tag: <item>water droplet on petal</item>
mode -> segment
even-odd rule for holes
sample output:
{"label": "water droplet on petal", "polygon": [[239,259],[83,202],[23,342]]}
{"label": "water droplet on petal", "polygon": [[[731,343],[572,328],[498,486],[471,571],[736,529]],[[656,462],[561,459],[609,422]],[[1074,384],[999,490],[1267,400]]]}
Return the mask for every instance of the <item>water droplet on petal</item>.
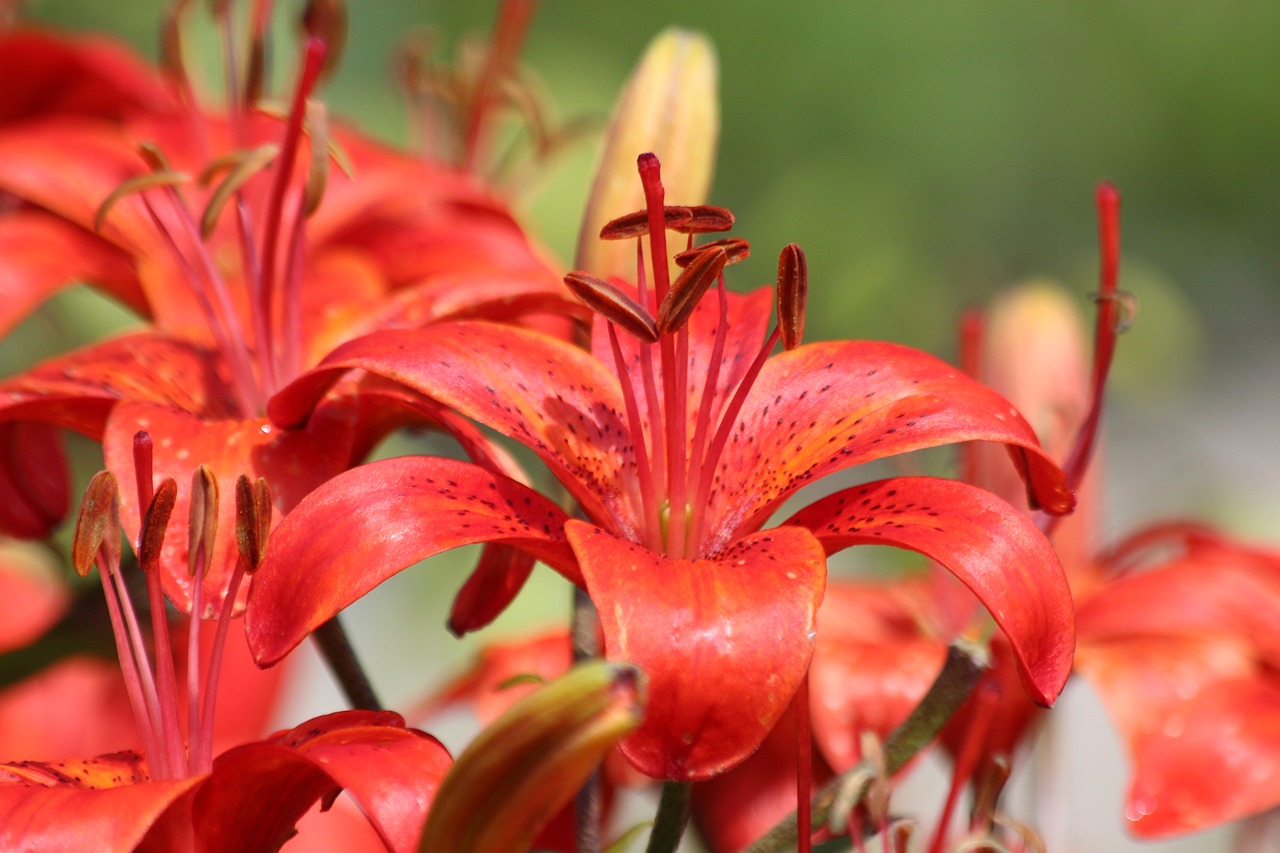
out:
{"label": "water droplet on petal", "polygon": [[259,428],[260,433],[264,435],[268,435],[272,433],[273,428],[270,423],[263,423]]}
{"label": "water droplet on petal", "polygon": [[1151,814],[1155,811],[1157,804],[1156,799],[1151,796],[1140,796],[1131,801],[1126,807],[1125,812],[1126,819],[1135,822]]}

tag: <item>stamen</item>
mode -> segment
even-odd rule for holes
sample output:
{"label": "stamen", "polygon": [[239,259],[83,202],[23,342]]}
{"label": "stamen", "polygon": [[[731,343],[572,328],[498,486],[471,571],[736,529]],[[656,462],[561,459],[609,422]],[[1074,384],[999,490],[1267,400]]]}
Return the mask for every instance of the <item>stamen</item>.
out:
{"label": "stamen", "polygon": [[279,152],[279,146],[267,144],[250,151],[234,153],[211,163],[201,174],[201,183],[206,182],[224,168],[229,168],[228,173],[211,194],[200,220],[200,234],[206,241],[212,235],[218,219],[227,202],[249,180],[269,166]]}
{"label": "stamen", "polygon": [[[609,221],[601,229],[599,237],[603,241],[629,239],[650,234],[651,224],[649,209],[641,209]],[[691,233],[688,229],[693,221],[693,210],[685,206],[664,206],[662,215],[665,229]]]}
{"label": "stamen", "polygon": [[475,86],[467,114],[463,140],[463,168],[470,172],[476,172],[483,152],[483,139],[495,93],[500,87],[501,83],[511,76],[537,5],[533,0],[503,0],[485,58],[485,65]]}
{"label": "stamen", "polygon": [[564,284],[578,300],[613,324],[617,325],[642,342],[650,344],[658,340],[659,332],[656,321],[648,311],[619,288],[609,282],[586,273],[575,271],[564,276]]}
{"label": "stamen", "polygon": [[151,620],[152,637],[154,646],[160,731],[160,735],[172,772],[186,765],[176,703],[176,684],[166,607],[161,587],[160,562],[164,539],[177,497],[177,484],[172,478],[166,478],[155,492],[142,520],[138,551],[139,563],[145,575]]}
{"label": "stamen", "polygon": [[631,426],[631,436],[634,446],[641,502],[645,515],[641,525],[649,541],[644,544],[656,550],[661,547],[658,537],[660,522],[652,468],[646,445],[646,434],[653,435],[653,431],[646,431],[642,427],[633,381],[618,340],[613,323],[606,328],[623,397],[627,421]]}
{"label": "stamen", "polygon": [[728,256],[724,249],[718,247],[702,253],[683,270],[659,308],[657,322],[658,330],[664,334],[682,330],[708,288],[719,278],[727,262]]}
{"label": "stamen", "polygon": [[[714,400],[728,332],[728,294],[723,275],[718,279],[718,299],[719,313],[715,339],[709,359],[708,372],[699,404],[689,462],[689,470],[692,477],[695,496],[707,493],[702,484],[703,472],[703,457],[707,433],[710,428]],[[703,538],[702,524],[705,513],[705,503],[695,499],[691,508],[690,525],[687,538],[698,546]]]}
{"label": "stamen", "polygon": [[104,551],[109,562],[115,563],[119,561],[121,528],[118,510],[118,490],[116,478],[108,471],[101,471],[92,478],[84,494],[72,539],[72,565],[79,577],[87,577],[100,553]]}
{"label": "stamen", "polygon": [[[1081,426],[1071,453],[1063,467],[1068,488],[1075,491],[1084,477],[1094,446],[1104,402],[1105,388],[1114,352],[1118,328],[1117,314],[1120,303],[1117,290],[1120,247],[1119,193],[1112,184],[1104,182],[1096,189],[1095,198],[1098,218],[1100,253],[1100,278],[1089,410]],[[1039,526],[1048,534],[1055,529],[1061,518],[1040,512],[1038,516]]]}
{"label": "stamen", "polygon": [[188,625],[187,672],[189,749],[188,754],[188,770],[192,775],[202,772],[204,756],[211,753],[211,745],[205,743],[201,714],[200,691],[201,684],[199,655],[203,581],[208,567],[212,561],[218,523],[219,490],[216,477],[207,465],[202,464],[193,476],[188,525],[188,567],[192,585],[190,618]]}
{"label": "stamen", "polygon": [[695,205],[688,208],[691,217],[688,225],[672,228],[680,233],[693,234],[722,232],[731,230],[735,222],[735,218],[732,212],[725,208],[712,205]]}
{"label": "stamen", "polygon": [[954,760],[952,780],[939,822],[929,848],[929,853],[942,853],[952,815],[961,790],[973,779],[979,762],[987,752],[989,736],[1001,698],[1001,689],[994,680],[987,678],[980,683],[969,700],[972,704],[972,711],[962,745]]}
{"label": "stamen", "polygon": [[731,265],[746,259],[750,253],[749,242],[743,238],[735,237],[727,237],[708,242],[695,247],[691,247],[675,255],[673,259],[678,267],[685,268],[702,254],[717,248],[723,249],[726,253],[726,265]]}
{"label": "stamen", "polygon": [[[284,204],[297,156],[307,102],[323,67],[328,46],[320,39],[311,35],[307,40],[303,67],[299,77],[289,115],[274,182],[268,201],[262,257],[262,285],[258,295],[257,310],[266,318],[275,317],[273,307],[275,296],[274,280],[279,262],[278,247]],[[268,319],[266,326],[267,338],[259,342],[261,363],[267,388],[277,388],[277,356],[273,332],[275,324]],[[281,307],[285,311],[298,311],[300,306],[286,303]]]}
{"label": "stamen", "polygon": [[140,430],[133,436],[133,458],[135,469],[135,482],[138,500],[139,511],[142,512],[144,507],[149,507],[153,497],[153,446],[151,437],[146,431]]}
{"label": "stamen", "polygon": [[801,343],[803,336],[808,285],[807,262],[803,252],[797,244],[792,243],[783,248],[779,257],[776,287],[777,313],[783,348],[788,351],[795,349]]}

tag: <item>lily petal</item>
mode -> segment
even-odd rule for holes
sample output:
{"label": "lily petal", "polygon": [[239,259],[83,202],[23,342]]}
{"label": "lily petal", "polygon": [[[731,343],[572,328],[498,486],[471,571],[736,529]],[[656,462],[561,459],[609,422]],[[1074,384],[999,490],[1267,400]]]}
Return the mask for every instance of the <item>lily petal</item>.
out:
{"label": "lily petal", "polygon": [[[197,785],[200,779],[128,785],[129,780],[145,779],[145,761],[136,753],[120,753],[77,762],[43,763],[24,762],[20,765],[0,765],[0,848],[13,850],[72,851],[95,849],[133,850],[168,807]],[[67,820],[73,813],[77,820]]]}
{"label": "lily petal", "polygon": [[642,727],[622,742],[621,750],[638,769],[654,778],[694,781],[710,778],[742,761],[757,748],[787,709],[808,667],[813,651],[814,616],[826,585],[825,560],[819,542],[802,528],[774,529],[744,538],[713,559],[673,560],[581,521],[571,520],[564,527],[600,616],[608,659],[637,663],[649,677],[650,697]]}
{"label": "lily petal", "polygon": [[316,489],[279,524],[270,541],[265,561],[255,576],[245,626],[258,663],[269,666],[282,658],[315,628],[390,576],[428,556],[465,544],[501,542],[520,547],[551,565],[572,581],[581,583],[574,558],[563,538],[564,512],[558,506],[522,484],[467,463],[441,458],[415,456],[379,461],[345,472]]}
{"label": "lily petal", "polygon": [[215,369],[216,360],[202,347],[161,335],[143,332],[112,339],[47,361],[0,384],[0,418],[7,420],[37,420],[74,430],[96,440],[101,438],[109,412],[120,400],[128,400],[167,406],[217,419],[234,417],[235,405],[225,378]]}
{"label": "lily petal", "polygon": [[1164,730],[1151,737],[1135,758],[1135,774],[1130,787],[1126,812],[1131,830],[1142,838],[1158,838],[1191,832],[1234,820],[1274,807],[1280,799],[1280,687],[1272,677],[1223,680],[1209,686],[1184,704]]}
{"label": "lily petal", "polygon": [[829,554],[856,544],[890,545],[917,551],[942,564],[966,585],[984,605],[1012,644],[1024,686],[1035,701],[1050,706],[1069,676],[1075,644],[1074,610],[1070,590],[1057,555],[1031,518],[989,492],[958,481],[915,477],[884,480],[837,492],[810,505],[785,523],[810,528]]}
{"label": "lily petal", "polygon": [[145,314],[145,302],[132,264],[127,255],[97,235],[38,210],[21,210],[0,216],[0,256],[6,260],[0,271],[0,334],[5,334],[53,294],[77,282],[91,283],[141,314]]}
{"label": "lily petal", "polygon": [[[153,435],[154,476],[157,481],[168,476],[184,484],[198,465],[208,464],[218,479],[221,495],[234,495],[236,479],[242,474],[267,478],[277,519],[287,513],[315,486],[346,468],[350,456],[352,418],[336,407],[328,407],[302,431],[278,430],[263,418],[248,420],[211,420],[167,407],[123,402],[114,409],[103,438],[104,459],[121,483],[134,483],[133,435],[142,429]],[[210,618],[219,612],[229,579],[238,558],[236,541],[228,532],[236,530],[235,502],[224,498],[219,508],[219,529],[228,533],[217,538],[213,564],[207,568],[202,596],[205,607],[200,618]],[[174,530],[166,537],[161,559],[165,592],[180,609],[189,610],[192,588],[187,559],[187,538]],[[121,489],[121,521],[129,535],[136,538],[142,520],[134,488]],[[174,507],[175,518],[187,518],[190,494],[183,488]],[[244,590],[237,606],[243,608]]]}
{"label": "lily petal", "polygon": [[847,770],[861,759],[860,735],[864,732],[875,732],[882,740],[910,714],[938,675],[946,656],[946,639],[933,635],[929,621],[932,588],[924,582],[858,583],[833,581],[828,587],[818,618],[818,639],[809,680],[814,698],[811,709],[814,737],[827,761],[839,772]]}
{"label": "lily petal", "polygon": [[70,38],[64,35],[34,30],[13,30],[0,37],[0,78],[9,81],[0,104],[0,125],[47,113],[72,114],[116,120],[137,110],[163,108],[172,104],[169,91],[159,76],[134,55],[108,39],[93,37]]}
{"label": "lily petal", "polygon": [[435,738],[404,726],[402,717],[390,712],[344,711],[319,717],[261,743],[244,745],[221,755],[214,763],[214,772],[196,796],[192,814],[197,836],[209,850],[275,849],[262,845],[266,838],[252,834],[273,828],[290,830],[321,794],[341,786],[356,800],[390,851],[414,851],[428,810],[441,781],[453,762],[447,751]]}
{"label": "lily petal", "polygon": [[1000,395],[932,356],[899,345],[864,341],[813,343],[769,358],[753,386],[719,465],[726,484],[712,492],[709,517],[723,519],[711,540],[712,547],[730,540],[736,531],[759,525],[787,496],[815,479],[853,465],[927,447],[977,440],[1008,444],[1039,505],[1055,514],[1069,511],[1075,505],[1061,469],[1045,455],[1028,423]]}
{"label": "lily petal", "polygon": [[313,370],[279,391],[269,403],[268,413],[278,425],[295,425],[305,421],[314,405],[342,373],[354,367],[393,380],[529,446],[544,459],[591,517],[616,519],[621,534],[638,536],[637,495],[620,491],[635,463],[632,443],[622,413],[624,407],[616,378],[596,359],[576,347],[550,337],[514,327],[475,322],[439,324],[425,330],[390,330],[356,339],[336,349]]}

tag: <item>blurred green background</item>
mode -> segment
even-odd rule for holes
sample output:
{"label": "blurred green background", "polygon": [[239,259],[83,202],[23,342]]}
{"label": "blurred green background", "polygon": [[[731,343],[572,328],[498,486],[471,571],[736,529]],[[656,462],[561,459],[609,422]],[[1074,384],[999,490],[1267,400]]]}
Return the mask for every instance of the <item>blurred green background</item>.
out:
{"label": "blurred green background", "polygon": [[[1280,136],[1280,7],[1264,2],[1056,2],[789,3],[679,2],[611,3],[594,0],[550,0],[539,9],[524,55],[552,92],[563,116],[606,115],[618,87],[648,38],[674,22],[708,32],[719,47],[724,125],[713,201],[733,208],[757,255],[734,281],[744,287],[769,279],[777,248],[793,240],[806,247],[813,281],[813,333],[823,337],[884,337],[946,353],[956,311],[1030,275],[1049,274],[1087,291],[1094,273],[1093,186],[1105,177],[1124,192],[1126,285],[1160,289],[1138,295],[1156,316],[1124,343],[1184,370],[1200,344],[1191,315],[1208,325],[1207,345],[1231,350],[1242,329],[1269,335],[1277,310],[1274,276],[1280,265],[1280,159],[1275,152]],[[351,5],[350,49],[327,94],[335,111],[390,139],[404,139],[405,117],[389,60],[406,31],[429,24],[447,52],[462,33],[485,30],[493,15],[492,3],[368,0]],[[570,151],[531,206],[530,227],[568,259],[595,149],[588,144]],[[153,56],[160,1],[103,4],[94,0],[33,0],[29,16],[73,27],[117,32]]]}

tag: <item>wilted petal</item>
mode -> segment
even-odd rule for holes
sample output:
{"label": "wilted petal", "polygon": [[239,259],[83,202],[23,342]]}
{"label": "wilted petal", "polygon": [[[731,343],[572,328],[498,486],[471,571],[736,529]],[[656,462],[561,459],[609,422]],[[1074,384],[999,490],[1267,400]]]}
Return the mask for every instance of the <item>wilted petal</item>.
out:
{"label": "wilted petal", "polygon": [[937,561],[963,582],[985,606],[1012,644],[1027,691],[1039,703],[1052,705],[1069,675],[1075,646],[1074,608],[1069,588],[1058,557],[1030,517],[988,492],[958,481],[930,478],[895,478],[837,492],[803,509],[785,523],[810,528],[829,554],[857,544],[889,545],[917,551]]}
{"label": "wilted petal", "polygon": [[608,659],[636,662],[649,676],[650,698],[643,726],[621,744],[624,753],[640,771],[659,779],[698,780],[709,778],[742,761],[761,743],[788,707],[809,665],[813,649],[814,615],[825,588],[825,563],[820,544],[803,528],[774,529],[742,539],[711,560],[673,560],[580,521],[569,521],[566,531],[601,619]]}
{"label": "wilted petal", "polygon": [[575,580],[577,574],[573,557],[563,539],[564,510],[527,487],[468,463],[433,457],[399,457],[359,467],[331,479],[298,505],[273,532],[265,561],[254,578],[246,624],[250,645],[259,661],[267,666],[279,660],[318,626],[390,576],[428,556],[462,545],[483,542],[501,542],[524,548]]}

